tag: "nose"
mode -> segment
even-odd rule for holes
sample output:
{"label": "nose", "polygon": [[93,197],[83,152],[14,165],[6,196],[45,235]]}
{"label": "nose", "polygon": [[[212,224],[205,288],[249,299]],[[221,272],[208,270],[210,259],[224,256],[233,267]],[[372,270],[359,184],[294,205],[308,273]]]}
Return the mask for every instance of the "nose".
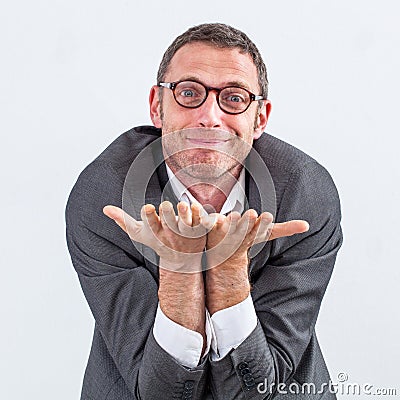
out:
{"label": "nose", "polygon": [[208,96],[206,100],[200,107],[196,109],[198,113],[198,123],[200,127],[209,128],[221,128],[222,124],[221,119],[224,113],[220,108],[217,102],[217,93],[212,90],[208,94]]}

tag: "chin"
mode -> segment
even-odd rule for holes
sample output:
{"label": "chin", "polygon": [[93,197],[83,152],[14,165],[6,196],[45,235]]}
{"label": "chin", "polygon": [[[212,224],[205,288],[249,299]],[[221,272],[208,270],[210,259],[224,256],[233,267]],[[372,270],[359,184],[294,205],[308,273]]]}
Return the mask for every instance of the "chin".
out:
{"label": "chin", "polygon": [[190,166],[185,168],[185,174],[191,177],[196,179],[201,180],[201,182],[213,183],[215,179],[219,178],[228,172],[228,169],[223,169],[215,165],[209,164],[198,165]]}

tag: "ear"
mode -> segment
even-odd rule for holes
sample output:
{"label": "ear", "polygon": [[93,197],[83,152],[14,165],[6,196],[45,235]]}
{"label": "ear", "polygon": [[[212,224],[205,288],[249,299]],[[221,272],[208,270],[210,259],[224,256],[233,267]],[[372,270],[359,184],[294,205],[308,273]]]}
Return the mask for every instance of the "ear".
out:
{"label": "ear", "polygon": [[150,117],[153,123],[156,128],[162,128],[162,122],[160,108],[159,91],[159,87],[155,85],[151,88],[149,96],[150,113]]}
{"label": "ear", "polygon": [[262,134],[264,131],[266,127],[267,123],[271,110],[271,102],[268,100],[263,100],[264,103],[261,109],[259,110],[257,118],[256,125],[253,137],[254,139],[258,139]]}

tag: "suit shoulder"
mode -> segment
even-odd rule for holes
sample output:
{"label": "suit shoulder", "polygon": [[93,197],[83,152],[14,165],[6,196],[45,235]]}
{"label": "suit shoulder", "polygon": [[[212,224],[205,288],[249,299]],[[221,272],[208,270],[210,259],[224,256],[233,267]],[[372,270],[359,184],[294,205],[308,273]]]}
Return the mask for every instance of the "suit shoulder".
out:
{"label": "suit shoulder", "polygon": [[[310,228],[307,233],[278,239],[272,243],[272,254],[280,254],[289,249],[293,248],[293,260],[300,254],[317,255],[320,248],[321,254],[339,248],[342,242],[342,234],[340,225],[341,213],[340,197],[335,184],[328,170],[313,158],[295,147],[271,135],[265,135],[257,150],[267,166],[274,183],[276,199],[276,221],[280,222],[299,219],[308,221]],[[301,242],[301,246],[293,246]]]}
{"label": "suit shoulder", "polygon": [[333,202],[338,204],[338,195],[336,187],[328,171],[318,162],[312,157],[294,146],[268,134],[264,134],[259,139],[254,142],[254,148],[259,153],[270,173],[275,187],[277,206],[281,208],[284,195],[292,205],[297,202],[303,200],[320,199],[322,203]]}
{"label": "suit shoulder", "polygon": [[137,156],[147,145],[161,136],[160,129],[150,126],[140,126],[131,129],[125,132],[115,139],[94,161],[95,162],[108,165],[124,178],[132,163]]}
{"label": "suit shoulder", "polygon": [[125,132],[118,137],[90,163],[81,171],[70,193],[67,204],[67,208],[73,205],[80,207],[89,203],[92,205],[97,202],[108,204],[120,205],[123,187],[126,175],[132,163],[139,153],[150,143],[159,137],[159,133],[156,128],[149,126],[140,126],[129,130]]}
{"label": "suit shoulder", "polygon": [[77,182],[82,179],[102,179],[104,173],[116,174],[120,179],[123,182],[128,171],[132,163],[139,153],[150,143],[160,136],[160,130],[151,126],[140,126],[131,129],[123,133],[119,136],[110,144],[91,162],[84,168],[80,174]]}
{"label": "suit shoulder", "polygon": [[316,162],[316,160],[301,150],[290,144],[270,134],[264,133],[261,137],[254,142],[254,149],[260,154],[269,169],[275,170],[279,170],[281,173],[290,174],[302,168],[307,164],[311,162]]}

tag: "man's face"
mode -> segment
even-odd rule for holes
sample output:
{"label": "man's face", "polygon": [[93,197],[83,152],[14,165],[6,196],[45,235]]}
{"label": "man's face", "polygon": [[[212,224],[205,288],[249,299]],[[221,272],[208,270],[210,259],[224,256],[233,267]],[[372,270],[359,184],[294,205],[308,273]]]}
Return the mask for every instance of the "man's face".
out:
{"label": "man's face", "polygon": [[[245,112],[235,115],[228,114],[221,110],[216,99],[217,95],[216,91],[210,91],[205,102],[199,108],[184,108],[175,101],[172,90],[163,87],[163,97],[161,105],[158,94],[159,88],[153,85],[150,95],[150,108],[152,120],[155,126],[162,129],[164,153],[169,157],[166,161],[175,174],[182,169],[191,176],[201,179],[212,179],[220,176],[227,171],[234,172],[239,166],[238,158],[243,158],[243,150],[247,154],[254,140],[260,136],[265,128],[270,110],[270,103],[266,100],[260,111],[257,101],[252,102]],[[257,71],[250,55],[240,53],[239,49],[222,49],[201,43],[194,43],[185,45],[177,51],[171,61],[164,82],[172,82],[186,80],[194,80],[202,83],[207,87],[221,88],[229,86],[240,86],[257,95],[260,94]],[[166,136],[178,131],[174,136]],[[226,153],[233,154],[230,158]]]}

